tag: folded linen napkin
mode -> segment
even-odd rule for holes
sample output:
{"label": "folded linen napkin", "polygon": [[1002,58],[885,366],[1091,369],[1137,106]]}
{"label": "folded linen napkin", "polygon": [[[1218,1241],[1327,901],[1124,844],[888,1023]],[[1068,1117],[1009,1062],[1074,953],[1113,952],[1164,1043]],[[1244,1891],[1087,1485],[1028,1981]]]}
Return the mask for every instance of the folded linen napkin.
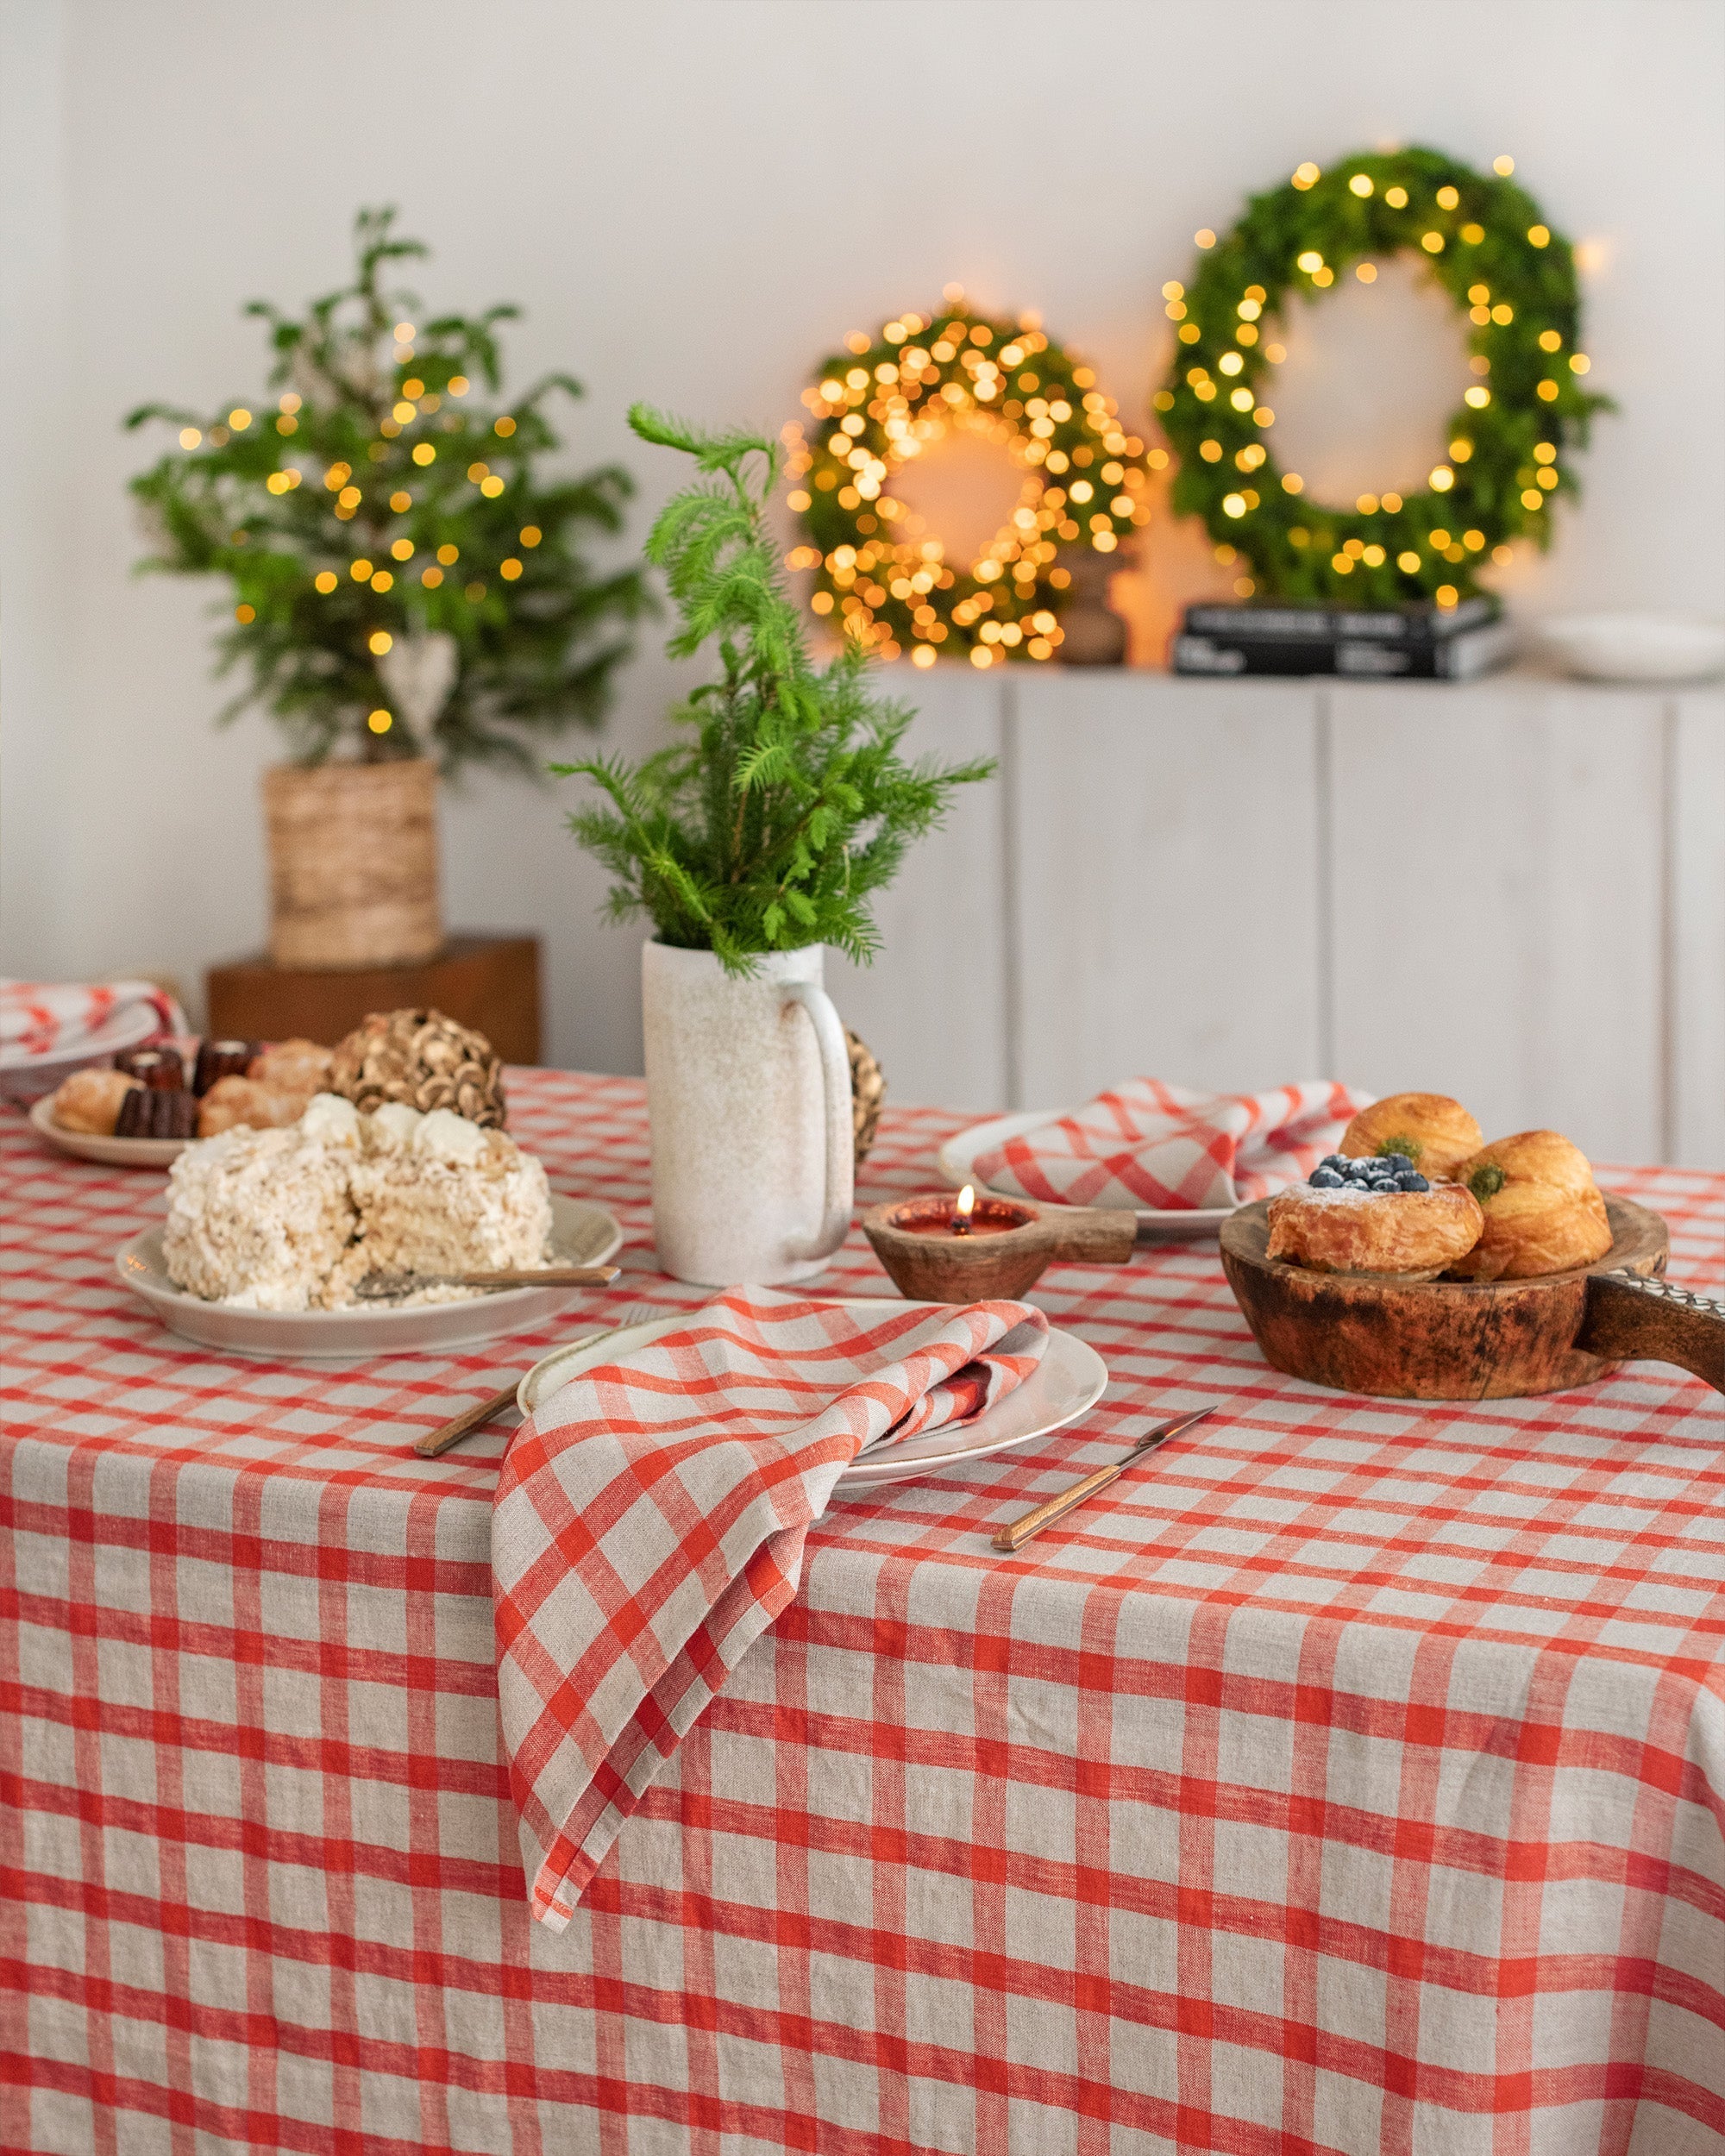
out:
{"label": "folded linen napkin", "polygon": [[48,983],[0,976],[0,1056],[13,1063],[46,1056],[73,1054],[128,1011],[146,1004],[155,1012],[157,1034],[178,1034],[185,1031],[185,1018],[176,1000],[149,981],[125,980],[104,984]]}
{"label": "folded linen napkin", "polygon": [[592,1369],[548,1401],[515,1435],[502,1468],[492,1517],[499,1712],[535,1917],[560,1931],[630,1813],[750,1644],[795,1595],[808,1526],[822,1513],[839,1473],[862,1449],[969,1420],[1031,1375],[1045,1348],[1049,1323],[1042,1312],[1013,1300],[882,1314],[764,1288],[733,1289],[626,1360]]}
{"label": "folded linen napkin", "polygon": [[1303,1178],[1338,1144],[1351,1117],[1375,1096],[1333,1082],[1306,1081],[1253,1096],[1201,1093],[1139,1077],[1106,1090],[1082,1109],[1032,1129],[977,1156],[973,1172],[986,1186],[1042,1201],[1088,1206],[1174,1210],[1222,1207],[1259,1199]]}

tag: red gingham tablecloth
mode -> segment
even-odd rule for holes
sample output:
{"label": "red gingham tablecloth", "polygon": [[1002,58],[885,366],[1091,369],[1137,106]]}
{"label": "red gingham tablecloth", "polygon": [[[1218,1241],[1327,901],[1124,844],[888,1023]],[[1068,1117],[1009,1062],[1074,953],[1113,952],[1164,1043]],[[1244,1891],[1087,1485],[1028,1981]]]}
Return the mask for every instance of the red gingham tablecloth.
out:
{"label": "red gingham tablecloth", "polygon": [[[1422,1407],[1341,1397],[1277,1378],[1258,1357],[1208,1244],[1162,1246],[1123,1270],[1057,1269],[1034,1299],[1101,1350],[1113,1382],[1088,1419],[1025,1451],[834,1505],[810,1535],[803,1586],[649,1791],[560,1935],[531,1922],[498,1735],[488,1537],[499,1432],[424,1462],[411,1439],[573,1331],[574,1320],[471,1354],[323,1368],[219,1358],[166,1335],[115,1283],[113,1250],[160,1206],[161,1180],[50,1157],[4,1112],[4,1536],[0,1538],[0,2147],[9,2151],[600,2152],[600,2156],[1183,2152],[1717,2153],[1725,2138],[1725,1437],[1718,1396],[1659,1366],[1545,1401]],[[630,1271],[581,1316],[702,1300],[651,1272],[639,1082],[543,1073],[513,1077],[514,1124],[563,1190],[611,1205],[629,1229]],[[989,1531],[1171,1412],[1214,1399],[1221,1413],[1013,1559],[991,1551]],[[1601,1176],[1672,1222],[1674,1277],[1717,1290],[1725,1177],[1609,1169]],[[866,1196],[932,1186],[933,1145],[963,1119],[915,1109],[888,1117]],[[830,1275],[844,1293],[880,1284],[856,1237]]]}

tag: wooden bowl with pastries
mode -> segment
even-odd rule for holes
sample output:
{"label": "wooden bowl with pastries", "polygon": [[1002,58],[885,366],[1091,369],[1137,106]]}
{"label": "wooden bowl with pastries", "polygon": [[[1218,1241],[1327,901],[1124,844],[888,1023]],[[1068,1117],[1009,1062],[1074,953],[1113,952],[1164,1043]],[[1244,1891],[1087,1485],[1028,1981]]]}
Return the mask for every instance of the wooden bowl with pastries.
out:
{"label": "wooden bowl with pastries", "polygon": [[[1663,1280],[1670,1244],[1665,1222],[1651,1210],[1596,1188],[1587,1158],[1561,1134],[1542,1130],[1461,1150],[1474,1119],[1440,1095],[1398,1095],[1354,1119],[1337,1155],[1313,1172],[1310,1182],[1238,1209],[1221,1227],[1225,1274],[1267,1362],[1285,1374],[1331,1388],[1381,1397],[1451,1400],[1531,1396],[1593,1382],[1624,1359],[1671,1362],[1725,1393],[1725,1307]],[[1436,1175],[1408,1170],[1409,1139],[1416,1143]]]}

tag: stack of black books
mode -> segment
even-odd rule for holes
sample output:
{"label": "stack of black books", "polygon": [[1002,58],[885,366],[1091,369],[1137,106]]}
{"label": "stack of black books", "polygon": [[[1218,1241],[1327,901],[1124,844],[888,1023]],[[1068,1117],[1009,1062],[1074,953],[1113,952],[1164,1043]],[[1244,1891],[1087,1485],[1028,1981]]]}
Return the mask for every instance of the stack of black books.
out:
{"label": "stack of black books", "polygon": [[1267,603],[1193,605],[1186,609],[1181,630],[1172,642],[1172,671],[1180,675],[1225,677],[1327,675],[1354,677],[1471,679],[1508,661],[1515,651],[1514,632],[1496,598],[1480,593],[1447,609],[1421,604],[1397,609],[1352,611],[1341,606]]}

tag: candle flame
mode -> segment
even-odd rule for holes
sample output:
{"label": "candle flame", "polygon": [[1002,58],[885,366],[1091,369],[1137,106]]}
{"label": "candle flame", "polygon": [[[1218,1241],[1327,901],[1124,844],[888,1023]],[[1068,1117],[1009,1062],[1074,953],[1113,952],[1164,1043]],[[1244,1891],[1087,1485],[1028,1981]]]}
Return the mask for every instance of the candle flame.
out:
{"label": "candle flame", "polygon": [[967,1183],[962,1189],[956,1204],[957,1215],[967,1221],[970,1219],[974,1209],[975,1196],[974,1187]]}

